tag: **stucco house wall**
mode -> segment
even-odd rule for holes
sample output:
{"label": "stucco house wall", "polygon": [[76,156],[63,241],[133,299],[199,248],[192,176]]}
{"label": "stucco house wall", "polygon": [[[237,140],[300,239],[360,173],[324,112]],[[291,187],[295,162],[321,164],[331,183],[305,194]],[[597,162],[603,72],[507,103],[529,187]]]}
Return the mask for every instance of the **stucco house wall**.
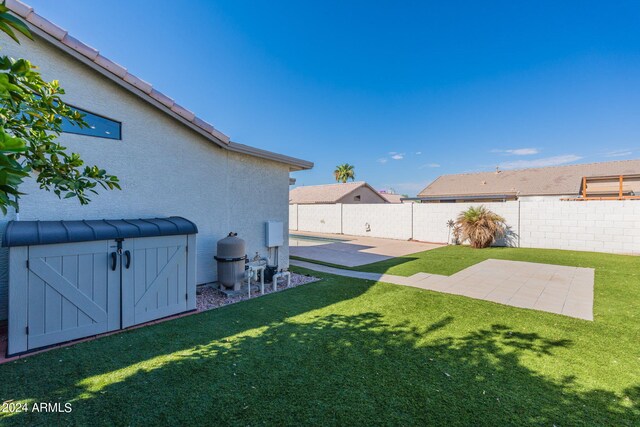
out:
{"label": "stucco house wall", "polygon": [[[100,191],[89,205],[81,206],[76,199],[61,200],[51,193],[40,190],[33,179],[27,181],[20,189],[27,194],[20,200],[20,220],[56,220],[182,216],[195,222],[200,230],[197,239],[197,284],[216,281],[216,264],[213,258],[217,241],[232,230],[247,241],[247,252],[251,257],[257,252],[266,256],[264,222],[268,220],[282,220],[286,230],[288,226],[289,165],[223,149],[215,145],[197,133],[43,40],[23,40],[20,46],[2,36],[0,44],[3,54],[27,58],[40,67],[43,77],[48,80],[58,79],[66,92],[65,101],[73,106],[122,122],[122,141],[63,133],[59,141],[71,151],[80,153],[87,164],[96,164],[119,177],[123,191]],[[6,318],[7,282],[7,250],[3,248],[0,252],[0,319]],[[288,242],[285,238],[285,245],[279,251],[279,267],[288,267]],[[15,213],[10,213],[0,221],[0,232],[4,231],[7,221],[15,219]]]}
{"label": "stucco house wall", "polygon": [[355,190],[339,199],[336,203],[349,204],[358,204],[389,203],[384,199],[377,193],[367,186],[363,186]]}

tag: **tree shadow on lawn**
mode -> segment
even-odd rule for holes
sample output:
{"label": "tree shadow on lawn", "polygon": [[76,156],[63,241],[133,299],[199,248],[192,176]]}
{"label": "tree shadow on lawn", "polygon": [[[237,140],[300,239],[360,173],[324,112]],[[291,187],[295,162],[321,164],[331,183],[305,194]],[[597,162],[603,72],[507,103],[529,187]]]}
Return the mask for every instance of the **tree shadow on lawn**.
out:
{"label": "tree shadow on lawn", "polygon": [[449,425],[637,425],[640,421],[640,387],[626,390],[627,404],[620,403],[620,396],[606,390],[585,390],[572,378],[552,379],[530,369],[522,362],[525,357],[547,358],[552,365],[556,349],[571,347],[569,340],[550,340],[533,333],[523,333],[498,324],[472,331],[462,336],[445,336],[444,332],[455,319],[446,317],[430,325],[418,327],[406,323],[388,324],[380,313],[366,312],[353,315],[330,314],[311,317],[303,320],[285,319],[262,328],[200,345],[115,371],[77,381],[63,378],[45,394],[24,393],[15,399],[29,398],[39,401],[73,401],[74,413],[61,415],[18,414],[5,421],[19,423],[130,424],[261,424],[298,425],[302,424],[397,425],[433,424]]}

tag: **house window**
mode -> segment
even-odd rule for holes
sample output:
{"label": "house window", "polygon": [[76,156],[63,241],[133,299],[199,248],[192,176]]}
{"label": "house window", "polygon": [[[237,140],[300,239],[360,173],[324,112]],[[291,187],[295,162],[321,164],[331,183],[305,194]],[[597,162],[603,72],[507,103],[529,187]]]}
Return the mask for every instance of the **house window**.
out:
{"label": "house window", "polygon": [[88,124],[88,127],[80,127],[71,123],[67,120],[63,118],[62,128],[62,132],[104,138],[119,140],[121,139],[121,123],[93,113],[74,107],[70,107],[80,112],[83,116],[84,121]]}
{"label": "house window", "polygon": [[358,195],[354,197],[354,201],[359,201],[361,200],[361,196],[359,195]]}

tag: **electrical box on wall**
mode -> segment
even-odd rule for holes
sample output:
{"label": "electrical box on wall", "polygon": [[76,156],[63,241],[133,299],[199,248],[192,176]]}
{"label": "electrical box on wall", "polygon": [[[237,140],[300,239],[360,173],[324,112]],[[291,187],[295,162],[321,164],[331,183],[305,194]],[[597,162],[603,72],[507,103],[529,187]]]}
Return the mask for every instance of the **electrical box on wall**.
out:
{"label": "electrical box on wall", "polygon": [[266,227],[266,247],[278,247],[284,245],[284,235],[283,222],[279,221],[268,221],[265,223]]}

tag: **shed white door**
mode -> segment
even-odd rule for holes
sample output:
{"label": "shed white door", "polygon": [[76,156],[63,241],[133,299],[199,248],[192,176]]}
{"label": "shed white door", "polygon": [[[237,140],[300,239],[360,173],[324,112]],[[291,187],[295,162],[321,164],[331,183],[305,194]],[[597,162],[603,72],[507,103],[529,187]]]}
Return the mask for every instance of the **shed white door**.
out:
{"label": "shed white door", "polygon": [[95,241],[91,242],[56,244],[30,247],[28,254],[28,267],[27,348],[32,349],[114,330],[120,328],[120,274],[119,267],[112,271],[110,254],[115,250],[116,241]]}
{"label": "shed white door", "polygon": [[122,271],[122,328],[183,312],[187,310],[187,236],[183,235],[168,236],[127,239],[123,242]]}

